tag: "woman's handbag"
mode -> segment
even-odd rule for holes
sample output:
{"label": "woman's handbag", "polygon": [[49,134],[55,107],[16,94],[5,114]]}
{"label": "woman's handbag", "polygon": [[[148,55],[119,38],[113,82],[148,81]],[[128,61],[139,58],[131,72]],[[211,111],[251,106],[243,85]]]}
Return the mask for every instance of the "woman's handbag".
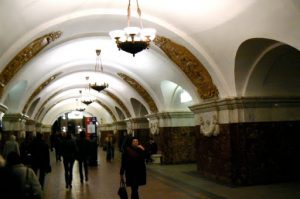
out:
{"label": "woman's handbag", "polygon": [[120,199],[128,199],[128,196],[125,183],[124,184],[124,180],[121,180],[120,182],[120,186],[118,190],[118,194],[120,197]]}

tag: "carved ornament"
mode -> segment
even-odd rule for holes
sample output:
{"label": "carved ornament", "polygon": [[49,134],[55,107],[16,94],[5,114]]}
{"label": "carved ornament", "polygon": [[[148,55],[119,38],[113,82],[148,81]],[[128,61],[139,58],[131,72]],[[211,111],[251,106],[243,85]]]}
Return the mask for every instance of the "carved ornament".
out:
{"label": "carved ornament", "polygon": [[98,100],[95,101],[102,106],[107,112],[108,110],[108,112],[111,116],[114,122],[117,121],[116,118],[113,113],[109,108],[109,107],[105,105],[105,104]]}
{"label": "carved ornament", "polygon": [[41,37],[35,40],[29,44],[16,55],[4,68],[1,72],[0,75],[0,97],[2,97],[3,93],[5,87],[9,82],[17,73],[21,68],[35,56],[43,49],[52,42],[59,38],[62,34],[62,32],[58,31],[56,32],[52,32]]}
{"label": "carved ornament", "polygon": [[120,107],[125,111],[126,115],[128,118],[132,116],[131,115],[129,111],[122,101],[115,95],[112,93],[108,91],[105,91],[107,95],[117,102],[117,105],[118,103]]}
{"label": "carved ornament", "polygon": [[213,84],[211,76],[205,68],[197,58],[186,48],[174,42],[167,38],[160,36],[156,36],[154,42],[159,48],[163,50],[168,57],[181,69],[196,87],[199,95],[203,99],[207,99],[214,98],[218,97],[219,92],[214,84]]}
{"label": "carved ornament", "polygon": [[61,73],[58,73],[54,75],[49,78],[44,82],[35,90],[27,101],[24,107],[22,112],[25,113],[27,112],[27,109],[32,100],[46,87],[57,78],[57,76]]}
{"label": "carved ornament", "polygon": [[220,132],[219,125],[217,117],[217,115],[213,114],[214,115],[209,114],[202,117],[200,117],[200,133],[204,135],[205,136],[209,136],[207,137],[213,136],[217,136]]}
{"label": "carved ornament", "polygon": [[157,119],[156,121],[150,121],[149,127],[150,125],[150,130],[151,134],[155,135],[159,135],[159,127]]}
{"label": "carved ornament", "polygon": [[119,76],[125,81],[140,94],[147,103],[151,111],[154,113],[158,112],[158,109],[154,101],[150,95],[137,81],[122,73],[118,73]]}

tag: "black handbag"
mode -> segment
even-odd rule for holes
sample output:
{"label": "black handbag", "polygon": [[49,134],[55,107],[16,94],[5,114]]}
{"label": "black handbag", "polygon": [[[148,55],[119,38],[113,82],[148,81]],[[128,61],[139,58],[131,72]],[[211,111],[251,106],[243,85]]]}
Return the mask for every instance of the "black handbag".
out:
{"label": "black handbag", "polygon": [[118,190],[118,194],[120,197],[120,199],[128,199],[128,194],[127,193],[126,186],[123,180],[121,180],[119,189]]}

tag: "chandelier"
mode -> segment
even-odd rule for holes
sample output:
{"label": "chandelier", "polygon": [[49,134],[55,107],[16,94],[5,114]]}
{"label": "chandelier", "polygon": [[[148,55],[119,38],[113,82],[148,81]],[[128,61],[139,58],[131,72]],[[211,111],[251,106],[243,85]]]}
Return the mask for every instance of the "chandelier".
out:
{"label": "chandelier", "polygon": [[92,99],[91,99],[89,91],[90,88],[89,87],[87,92],[86,90],[83,94],[82,93],[81,89],[80,92],[79,90],[80,94],[82,94],[82,98],[81,102],[86,105],[88,106],[89,105],[95,101]]}
{"label": "chandelier", "polygon": [[118,30],[110,31],[109,34],[112,39],[114,39],[117,45],[118,49],[133,54],[134,57],[136,53],[137,53],[145,49],[148,49],[150,45],[150,42],[155,38],[156,30],[152,28],[143,28],[143,26],[141,18],[141,10],[139,7],[138,0],[136,0],[137,6],[137,11],[139,18],[140,27],[134,27],[130,26],[131,18],[131,11],[130,7],[131,3],[131,0],[129,0],[127,12],[127,27],[122,30]]}
{"label": "chandelier", "polygon": [[[85,111],[85,108],[81,106],[80,107],[79,101],[80,100],[76,99],[77,104],[77,108],[74,110],[82,112]],[[80,91],[79,91],[80,93],[82,92]]]}
{"label": "chandelier", "polygon": [[[102,73],[103,71],[102,63],[100,55],[101,54],[101,50],[99,49],[96,50],[96,55],[97,55],[96,57],[95,72],[99,71],[100,69]],[[108,84],[106,83],[101,84],[103,85],[97,85],[96,81],[94,84],[89,84],[89,88],[91,88],[99,92],[100,92],[108,87]]]}

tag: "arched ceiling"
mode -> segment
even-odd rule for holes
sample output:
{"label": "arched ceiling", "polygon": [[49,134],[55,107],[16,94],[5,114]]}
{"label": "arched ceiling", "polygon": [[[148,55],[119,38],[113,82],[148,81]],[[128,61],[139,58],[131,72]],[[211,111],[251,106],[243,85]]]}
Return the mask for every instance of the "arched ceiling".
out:
{"label": "arched ceiling", "polygon": [[[0,2],[0,82],[0,102],[8,107],[7,113],[27,113],[30,108],[31,117],[45,124],[51,124],[60,114],[73,110],[76,106],[75,99],[80,97],[79,90],[86,88],[89,82],[109,83],[108,92],[98,93],[94,90],[92,94],[100,103],[94,103],[87,109],[87,113],[96,115],[107,122],[112,122],[114,117],[119,119],[116,107],[126,116],[136,117],[130,99],[135,99],[145,107],[148,113],[177,110],[189,110],[187,106],[174,107],[174,100],[166,100],[163,92],[167,89],[161,87],[165,81],[173,82],[192,96],[192,102],[187,105],[202,103],[206,96],[223,98],[243,95],[241,88],[244,80],[235,76],[236,61],[243,63],[237,56],[238,49],[246,41],[253,38],[267,38],[293,47],[296,51],[300,49],[299,34],[300,4],[298,0],[267,0],[263,1],[255,0],[227,0],[223,1],[215,0],[206,1],[202,0],[191,0],[179,1],[139,0],[144,27],[152,27],[156,29],[159,41],[168,41],[163,47],[160,42],[152,42],[149,50],[145,50],[133,56],[125,52],[118,50],[114,42],[108,37],[108,32],[115,29],[123,29],[126,25],[126,14],[128,2],[123,0],[54,0],[50,1],[44,0],[27,1],[17,0],[5,0]],[[103,72],[95,72],[94,67],[96,59],[95,49],[101,49],[101,58],[103,66]],[[132,24],[138,24],[135,2],[132,0]],[[43,37],[51,33],[59,33],[53,38],[46,36],[48,40]],[[255,90],[251,90],[251,96],[255,96]],[[22,100],[15,100],[16,96]],[[154,104],[158,110],[153,109]],[[119,75],[124,74],[127,78]]]}

